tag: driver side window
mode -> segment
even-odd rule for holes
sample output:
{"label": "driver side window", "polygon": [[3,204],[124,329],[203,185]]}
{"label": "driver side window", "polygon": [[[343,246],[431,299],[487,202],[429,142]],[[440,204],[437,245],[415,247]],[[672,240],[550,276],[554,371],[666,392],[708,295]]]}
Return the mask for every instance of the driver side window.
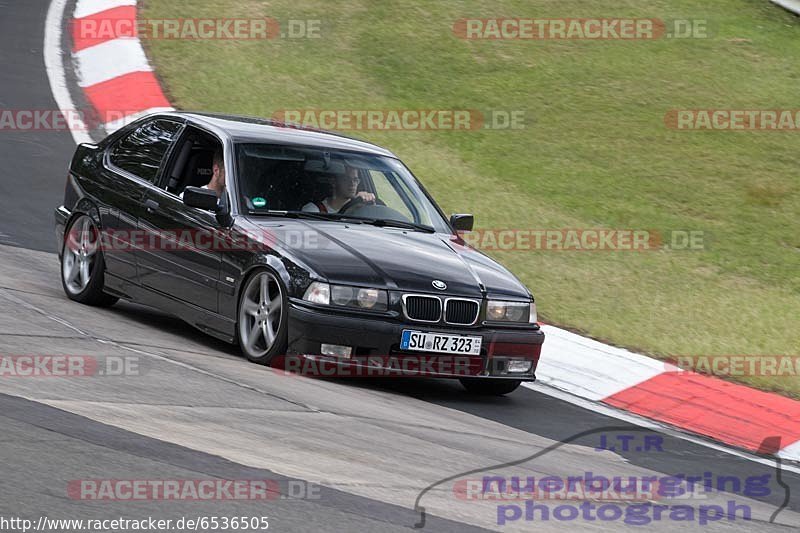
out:
{"label": "driver side window", "polygon": [[187,187],[204,187],[208,186],[213,176],[214,154],[222,154],[222,145],[219,139],[192,126],[187,127],[171,157],[169,164],[165,172],[167,176],[166,183],[161,184],[171,193],[180,196]]}

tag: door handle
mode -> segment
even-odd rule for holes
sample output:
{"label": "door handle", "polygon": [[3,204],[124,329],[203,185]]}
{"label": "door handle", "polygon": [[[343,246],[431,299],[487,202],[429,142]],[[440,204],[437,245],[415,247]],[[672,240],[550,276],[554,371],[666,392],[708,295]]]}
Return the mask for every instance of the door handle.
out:
{"label": "door handle", "polygon": [[151,212],[156,209],[158,209],[160,204],[154,200],[150,199],[148,199],[144,201],[144,207],[145,205],[147,212]]}

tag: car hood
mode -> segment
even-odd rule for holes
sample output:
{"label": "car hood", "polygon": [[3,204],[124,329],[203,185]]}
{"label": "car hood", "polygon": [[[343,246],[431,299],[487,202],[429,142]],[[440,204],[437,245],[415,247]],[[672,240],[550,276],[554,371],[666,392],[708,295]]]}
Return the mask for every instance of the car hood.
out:
{"label": "car hood", "polygon": [[[321,277],[332,283],[372,286],[414,292],[439,293],[480,298],[485,294],[496,297],[529,298],[530,294],[526,287],[504,267],[485,255],[465,245],[461,239],[444,234],[431,234],[417,231],[338,222],[294,220],[290,219],[261,219],[253,217],[247,219],[271,246],[278,246],[285,255],[295,257]],[[431,285],[435,279],[447,284],[447,290],[439,291]]]}

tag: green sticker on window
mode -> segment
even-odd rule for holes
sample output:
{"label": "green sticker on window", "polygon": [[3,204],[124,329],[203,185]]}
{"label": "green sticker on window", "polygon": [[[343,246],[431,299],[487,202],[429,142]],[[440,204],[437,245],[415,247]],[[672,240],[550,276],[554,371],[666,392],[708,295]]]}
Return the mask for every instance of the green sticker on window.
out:
{"label": "green sticker on window", "polygon": [[251,200],[254,207],[258,208],[262,208],[266,206],[267,204],[266,199],[261,197],[255,197]]}

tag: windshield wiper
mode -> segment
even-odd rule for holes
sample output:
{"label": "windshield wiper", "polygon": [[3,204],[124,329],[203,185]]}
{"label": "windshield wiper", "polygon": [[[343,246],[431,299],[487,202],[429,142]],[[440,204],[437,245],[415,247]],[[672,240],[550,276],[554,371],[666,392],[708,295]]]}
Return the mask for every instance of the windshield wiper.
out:
{"label": "windshield wiper", "polygon": [[260,216],[267,216],[300,219],[323,220],[331,221],[332,220],[344,220],[348,222],[362,223],[363,219],[338,213],[327,213],[296,211],[257,211],[249,210],[249,215]]}
{"label": "windshield wiper", "polygon": [[437,231],[433,227],[426,225],[409,222],[393,219],[364,219],[364,222],[379,227],[394,227],[399,228],[412,229],[429,233],[434,233]]}

